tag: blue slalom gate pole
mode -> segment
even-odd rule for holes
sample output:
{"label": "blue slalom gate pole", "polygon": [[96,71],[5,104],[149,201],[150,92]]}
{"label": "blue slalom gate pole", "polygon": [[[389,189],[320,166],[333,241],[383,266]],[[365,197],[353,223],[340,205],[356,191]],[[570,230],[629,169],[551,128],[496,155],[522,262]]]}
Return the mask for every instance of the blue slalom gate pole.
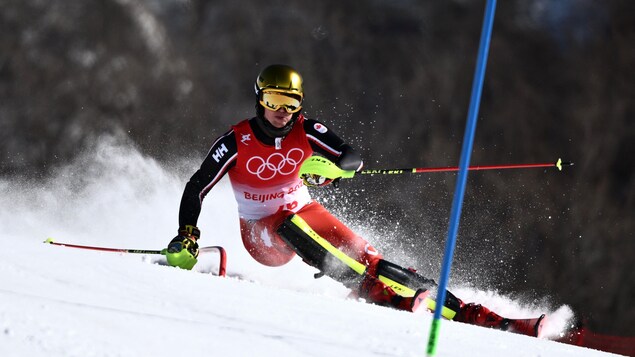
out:
{"label": "blue slalom gate pole", "polygon": [[464,196],[469,164],[472,150],[483,85],[496,5],[496,0],[488,0],[486,6],[473,85],[466,127],[462,147],[458,176],[455,189],[448,233],[436,300],[436,306],[429,336],[427,351],[428,357],[436,354],[442,307],[446,297],[446,292],[459,224]]}

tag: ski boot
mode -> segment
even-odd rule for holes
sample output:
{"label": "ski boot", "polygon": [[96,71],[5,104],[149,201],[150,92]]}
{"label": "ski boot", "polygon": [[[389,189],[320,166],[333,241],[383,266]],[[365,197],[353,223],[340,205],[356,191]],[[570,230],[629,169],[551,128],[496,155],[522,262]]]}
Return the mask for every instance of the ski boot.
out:
{"label": "ski boot", "polygon": [[398,310],[402,310],[412,312],[416,311],[421,305],[429,294],[429,291],[422,289],[417,290],[413,297],[405,297],[398,294],[390,287],[379,280],[378,278],[371,275],[366,275],[362,281],[358,292],[350,295],[366,299],[369,302],[377,305],[390,307]]}
{"label": "ski boot", "polygon": [[542,325],[545,316],[543,313],[539,318],[523,319],[515,319],[505,318],[493,312],[487,308],[479,304],[470,303],[462,305],[454,320],[483,327],[488,327],[529,336],[538,337],[541,331]]}

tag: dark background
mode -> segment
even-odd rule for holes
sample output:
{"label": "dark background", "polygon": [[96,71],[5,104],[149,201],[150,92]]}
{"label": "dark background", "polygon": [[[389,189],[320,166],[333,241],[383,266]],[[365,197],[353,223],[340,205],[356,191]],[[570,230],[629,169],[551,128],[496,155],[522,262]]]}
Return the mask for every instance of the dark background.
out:
{"label": "dark background", "polygon": [[[254,115],[253,83],[258,72],[269,63],[285,63],[295,67],[305,76],[305,114],[322,120],[362,151],[367,168],[454,166],[458,164],[485,2],[473,0],[435,1],[394,0],[356,1],[326,0],[316,1],[0,0],[0,173],[1,177],[42,180],[105,134],[124,130],[142,151],[169,166],[184,158],[201,160],[214,139],[236,121]],[[559,157],[576,162],[572,168],[472,172],[469,177],[451,281],[489,288],[528,301],[567,304],[597,332],[635,336],[633,243],[635,124],[635,0],[504,0],[498,4],[471,164],[554,162]],[[438,277],[456,176],[450,172],[401,177],[364,177],[342,183],[340,190],[319,191],[327,206],[360,229],[371,231],[375,242],[392,261],[416,265],[429,276]]]}

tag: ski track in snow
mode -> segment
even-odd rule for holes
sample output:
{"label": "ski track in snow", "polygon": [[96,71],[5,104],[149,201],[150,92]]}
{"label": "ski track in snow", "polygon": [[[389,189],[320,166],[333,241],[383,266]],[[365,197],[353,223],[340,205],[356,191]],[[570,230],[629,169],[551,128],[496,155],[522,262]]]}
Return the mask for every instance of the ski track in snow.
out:
{"label": "ski track in snow", "polygon": [[[161,265],[161,257],[91,251],[41,244],[49,236],[59,242],[121,248],[162,249],[175,233],[181,191],[190,174],[197,168],[198,162],[191,164],[191,171],[179,176],[139,153],[125,139],[105,138],[94,148],[45,182],[0,181],[0,242],[3,248],[0,252],[0,356],[214,356],[421,356],[425,354],[432,315],[424,311],[412,314],[345,299],[349,291],[328,278],[312,279],[316,270],[305,265],[297,258],[281,268],[264,267],[252,260],[243,249],[239,236],[235,201],[226,178],[206,199],[199,223],[202,230],[201,245],[222,245],[228,253],[228,275],[242,278],[221,278],[207,273],[218,269],[216,253],[202,255],[195,274]],[[442,321],[437,356],[597,356],[610,354],[549,341],[447,321]],[[573,314],[568,307],[528,306],[493,292],[455,286],[452,291],[465,300],[479,302],[508,317],[534,317],[545,311],[548,315],[545,334],[555,337],[565,328]]]}

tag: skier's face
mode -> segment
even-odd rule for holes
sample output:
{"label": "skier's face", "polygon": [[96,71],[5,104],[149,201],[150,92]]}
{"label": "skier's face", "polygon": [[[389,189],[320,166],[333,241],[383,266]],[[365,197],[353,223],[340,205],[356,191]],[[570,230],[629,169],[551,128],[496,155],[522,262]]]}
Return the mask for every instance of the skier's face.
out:
{"label": "skier's face", "polygon": [[291,120],[293,115],[292,113],[289,113],[282,107],[275,111],[265,108],[264,115],[265,119],[272,125],[277,128],[282,128]]}

